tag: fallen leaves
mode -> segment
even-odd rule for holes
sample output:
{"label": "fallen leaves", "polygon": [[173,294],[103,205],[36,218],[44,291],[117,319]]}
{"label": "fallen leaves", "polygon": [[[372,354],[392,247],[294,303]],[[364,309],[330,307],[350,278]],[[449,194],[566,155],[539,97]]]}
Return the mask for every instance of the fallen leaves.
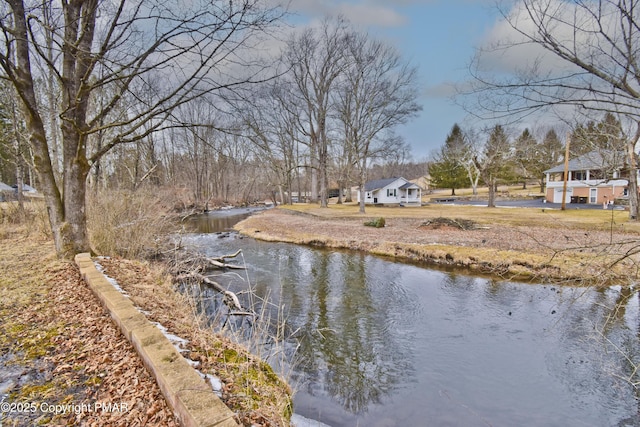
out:
{"label": "fallen leaves", "polygon": [[105,426],[178,426],[177,422],[154,380],[146,370],[132,347],[82,280],[73,264],[56,260],[50,242],[40,241],[33,237],[26,239],[19,233],[3,233],[7,238],[0,240],[0,268],[3,273],[0,282],[0,313],[2,320],[0,327],[0,382],[3,382],[2,362],[16,364],[22,367],[18,375],[11,379],[14,385],[9,391],[8,401],[36,404],[38,410],[31,412],[3,414],[2,425],[29,426],[39,424]]}

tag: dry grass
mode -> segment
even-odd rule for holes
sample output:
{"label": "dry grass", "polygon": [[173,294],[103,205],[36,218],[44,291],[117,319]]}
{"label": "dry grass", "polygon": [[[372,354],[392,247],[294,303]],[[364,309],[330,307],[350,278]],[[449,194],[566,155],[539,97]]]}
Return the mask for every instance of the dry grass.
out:
{"label": "dry grass", "polygon": [[208,326],[207,319],[200,314],[197,301],[174,290],[168,277],[163,275],[163,267],[159,265],[121,259],[99,259],[100,264],[105,268],[105,274],[116,279],[120,285],[130,296],[135,305],[144,310],[148,318],[163,325],[173,334],[188,340],[184,356],[199,363],[198,369],[205,373],[212,374],[220,378],[223,384],[222,400],[238,414],[243,425],[283,426],[288,425],[292,413],[291,390],[273,371],[268,364],[248,352],[245,348],[214,332]]}
{"label": "dry grass", "polygon": [[[296,204],[292,205],[282,205],[281,208],[325,218],[370,218],[383,217],[387,219],[392,218],[419,219],[431,219],[439,217],[458,218],[475,221],[481,224],[490,225],[545,227],[565,229],[572,228],[583,230],[609,230],[612,223],[612,211],[593,209],[571,209],[563,211],[550,209],[520,208],[489,208],[482,206],[453,205],[435,204],[413,208],[367,206],[365,215],[359,214],[357,204],[331,204],[326,208],[321,208],[313,204]],[[613,212],[613,224],[616,230],[634,233],[640,233],[640,222],[629,222],[628,217],[628,212],[617,210]]]}
{"label": "dry grass", "polygon": [[[0,202],[0,239],[3,237],[3,233],[26,232],[29,234],[35,233],[42,237],[52,237],[51,233],[45,205],[43,199],[27,199],[21,209],[17,202]],[[1,227],[3,225],[15,225],[19,227]]]}
{"label": "dry grass", "polygon": [[[496,274],[506,278],[601,283],[613,281],[627,281],[638,276],[640,261],[636,253],[640,247],[638,224],[628,222],[624,212],[616,211],[609,211],[589,210],[557,211],[526,209],[491,209],[482,207],[433,205],[419,208],[367,207],[367,215],[360,215],[354,205],[330,205],[328,209],[322,209],[314,205],[301,205],[287,206],[251,217],[236,226],[240,231],[257,239],[360,250],[376,254],[435,265],[464,267],[477,272]],[[478,224],[478,229],[463,230],[446,227],[440,228],[425,226],[428,219],[449,218],[461,221],[471,220]],[[364,222],[375,217],[385,217],[386,227],[378,229],[364,226]]]}
{"label": "dry grass", "polygon": [[166,234],[176,231],[176,215],[171,213],[172,209],[171,203],[167,202],[148,190],[142,189],[136,192],[126,191],[104,191],[97,194],[92,194],[88,203],[87,215],[89,232],[93,249],[100,254],[126,257],[132,259],[153,257],[164,248]]}

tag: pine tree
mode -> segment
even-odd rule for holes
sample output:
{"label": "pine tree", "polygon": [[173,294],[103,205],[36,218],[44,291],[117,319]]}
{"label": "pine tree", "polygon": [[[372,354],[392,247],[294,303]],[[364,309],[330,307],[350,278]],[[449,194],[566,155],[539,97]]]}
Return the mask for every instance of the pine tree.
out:
{"label": "pine tree", "polygon": [[431,185],[436,188],[450,188],[452,191],[451,195],[455,195],[455,190],[466,187],[469,183],[466,170],[463,165],[461,154],[468,149],[462,130],[458,124],[454,124],[451,130],[439,152],[436,156],[435,162],[430,165],[429,170],[431,181]]}

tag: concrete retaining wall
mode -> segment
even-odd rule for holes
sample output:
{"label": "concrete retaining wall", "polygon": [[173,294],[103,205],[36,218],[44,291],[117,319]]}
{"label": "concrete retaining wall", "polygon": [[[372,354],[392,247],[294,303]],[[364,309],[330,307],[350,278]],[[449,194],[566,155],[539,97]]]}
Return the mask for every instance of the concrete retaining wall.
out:
{"label": "concrete retaining wall", "polygon": [[84,279],[108,311],[125,336],[133,345],[147,368],[156,380],[164,396],[182,425],[186,427],[197,426],[212,426],[230,427],[239,426],[234,419],[234,414],[219,398],[195,370],[175,348],[159,329],[155,326],[123,295],[97,270],[88,253],[76,255],[75,261]]}

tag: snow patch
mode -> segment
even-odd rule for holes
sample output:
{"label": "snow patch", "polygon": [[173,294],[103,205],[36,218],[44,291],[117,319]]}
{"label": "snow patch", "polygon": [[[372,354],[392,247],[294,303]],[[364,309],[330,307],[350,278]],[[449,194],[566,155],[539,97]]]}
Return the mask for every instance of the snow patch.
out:
{"label": "snow patch", "polygon": [[316,420],[306,418],[300,415],[294,413],[291,418],[291,422],[292,426],[297,427],[331,427],[331,426]]}
{"label": "snow patch", "polygon": [[[110,277],[104,273],[104,268],[98,261],[94,260],[94,264],[97,270],[104,275],[108,282],[112,284],[116,290],[126,297],[129,298],[129,294],[121,287],[115,279]],[[100,259],[110,259],[107,257],[97,257]]]}
{"label": "snow patch", "polygon": [[154,324],[163,334],[173,345],[179,353],[189,350],[183,347],[188,344],[188,340],[168,332],[168,329],[161,324],[157,322],[153,322]]}

